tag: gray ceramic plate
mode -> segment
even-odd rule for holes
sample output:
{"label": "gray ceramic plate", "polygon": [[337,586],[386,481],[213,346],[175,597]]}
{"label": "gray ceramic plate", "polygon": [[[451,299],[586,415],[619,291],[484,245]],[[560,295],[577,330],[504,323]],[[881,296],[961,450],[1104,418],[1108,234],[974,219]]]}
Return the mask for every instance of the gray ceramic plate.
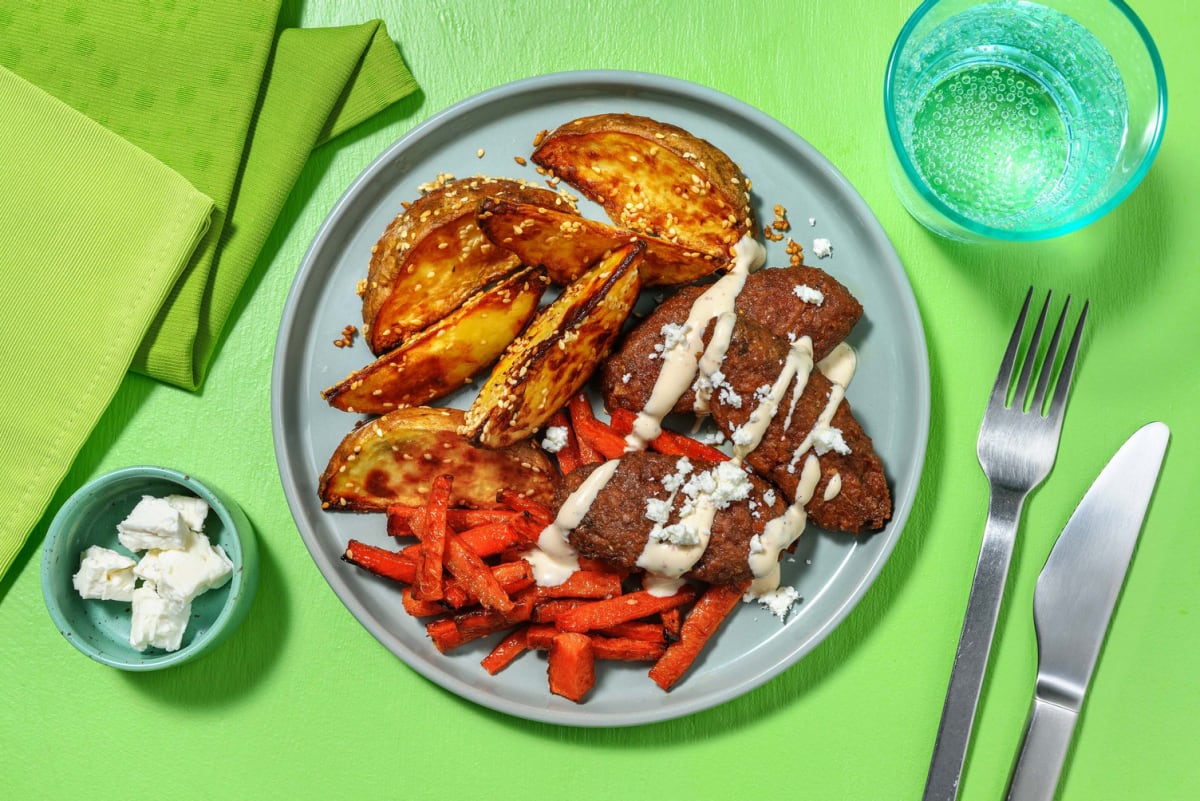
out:
{"label": "gray ceramic plate", "polygon": [[[757,687],[804,657],[844,619],[878,575],[901,533],[919,484],[929,420],[929,374],[923,329],[907,277],[887,237],[859,195],[827,160],[789,129],[755,109],[713,90],[661,76],[621,72],[576,72],[529,79],[484,92],[430,118],[381,155],[345,192],[319,231],[298,272],[283,314],[274,362],[272,396],[275,445],[283,486],[302,538],[333,591],[369,632],[412,668],[448,690],[487,707],[524,718],[580,726],[621,726],[669,719],[712,707]],[[493,678],[478,665],[492,640],[443,656],[432,647],[420,623],[403,615],[397,586],[363,573],[339,560],[350,536],[385,545],[384,516],[323,512],[316,495],[318,478],[339,441],[358,420],[323,403],[320,391],[371,360],[364,345],[338,349],[332,343],[347,324],[361,321],[356,283],[365,276],[371,248],[405,201],[418,197],[418,186],[445,172],[460,177],[481,174],[540,180],[532,166],[518,166],[513,157],[529,155],[535,134],[582,115],[627,111],[679,125],[725,149],[752,180],[756,218],[770,222],[776,203],[787,209],[794,238],[805,246],[808,261],[831,272],[859,298],[867,312],[850,340],[858,350],[860,367],[847,396],[885,463],[894,492],[895,516],[885,531],[861,540],[811,530],[805,533],[794,558],[784,564],[784,581],[796,587],[803,599],[784,623],[756,605],[741,605],[677,688],[665,694],[647,678],[645,665],[603,664],[595,690],[581,706],[548,694],[544,656],[530,653]],[[815,236],[831,240],[834,255],[822,260],[812,255]],[[769,265],[786,265],[783,242],[767,244]],[[584,215],[606,220],[599,208],[581,201]],[[468,388],[446,405],[466,406],[472,390]]]}

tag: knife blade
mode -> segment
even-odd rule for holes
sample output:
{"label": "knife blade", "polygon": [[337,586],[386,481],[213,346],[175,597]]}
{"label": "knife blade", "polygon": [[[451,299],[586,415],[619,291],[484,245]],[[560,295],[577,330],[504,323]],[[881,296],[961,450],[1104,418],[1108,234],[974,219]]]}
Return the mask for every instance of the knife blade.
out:
{"label": "knife blade", "polygon": [[1169,437],[1169,428],[1159,421],[1139,428],[1118,450],[1083,497],[1055,543],[1035,586],[1033,607],[1039,657],[1034,703],[1009,784],[1008,801],[1053,800],[1077,719],[1158,478]]}

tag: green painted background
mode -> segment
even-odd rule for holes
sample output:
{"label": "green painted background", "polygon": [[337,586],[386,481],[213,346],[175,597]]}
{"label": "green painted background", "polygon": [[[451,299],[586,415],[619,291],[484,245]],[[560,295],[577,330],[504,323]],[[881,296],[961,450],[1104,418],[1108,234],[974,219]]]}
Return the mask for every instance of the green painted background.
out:
{"label": "green painted background", "polygon": [[[915,3],[865,0],[704,4],[661,0],[509,2],[358,0],[286,4],[284,22],[313,26],[385,19],[423,91],[314,153],[256,265],[203,389],[195,395],[130,374],[50,507],[91,476],[130,463],[152,462],[184,467],[233,489],[262,538],[263,568],[260,594],[248,622],[219,652],[190,666],[151,675],[122,674],[84,659],[58,634],[42,606],[37,553],[49,514],[0,586],[0,797],[18,799],[252,798],[256,799],[429,798],[710,798],[919,799],[982,529],[987,489],[974,457],[975,437],[999,352],[1022,294],[1029,284],[1092,298],[1093,312],[1055,472],[1028,504],[961,798],[999,798],[1020,737],[1036,667],[1030,595],[1043,559],[1078,498],[1119,443],[1143,422],[1162,418],[1174,430],[1165,468],[1067,766],[1062,800],[1200,798],[1199,533],[1192,520],[1197,482],[1198,305],[1200,155],[1196,143],[1199,5],[1172,0],[1141,0],[1133,5],[1159,43],[1171,86],[1169,128],[1158,161],[1141,187],[1115,212],[1081,233],[1028,246],[961,246],[934,239],[907,216],[887,184],[881,81],[891,42]],[[925,321],[932,367],[933,421],[923,485],[908,528],[880,579],[842,627],[800,664],[745,698],[686,719],[627,730],[575,730],[512,719],[457,699],[406,668],[359,626],[328,589],[297,535],[276,474],[269,408],[269,380],[276,327],[297,264],[330,207],[350,181],[387,146],[433,112],[496,84],[555,70],[617,67],[661,73],[705,84],[756,106],[796,130],[837,165],[871,205],[904,261]]]}

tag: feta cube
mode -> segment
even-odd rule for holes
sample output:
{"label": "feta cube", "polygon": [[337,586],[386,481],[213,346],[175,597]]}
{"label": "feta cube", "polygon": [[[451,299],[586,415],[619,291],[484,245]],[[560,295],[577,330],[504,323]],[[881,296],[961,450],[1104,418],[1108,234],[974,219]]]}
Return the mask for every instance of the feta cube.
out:
{"label": "feta cube", "polygon": [[232,563],[220,546],[213,547],[206,535],[199,533],[191,533],[184,549],[156,549],[147,552],[133,569],[134,575],[156,585],[158,595],[171,600],[190,603],[196,596],[208,590],[222,586],[229,580],[233,569]]}
{"label": "feta cube", "polygon": [[165,499],[170,506],[177,510],[190,530],[196,532],[203,531],[204,523],[209,511],[209,507],[206,501],[198,497],[181,495],[168,495]]}
{"label": "feta cube", "polygon": [[191,603],[167,598],[158,593],[153,583],[145,583],[134,591],[132,599],[132,609],[130,643],[136,650],[143,651],[150,646],[169,651],[179,650],[191,610]]}
{"label": "feta cube", "polygon": [[155,498],[151,496],[143,496],[141,500],[123,521],[117,525],[118,539],[123,546],[134,552],[153,549],[185,548],[190,531],[182,515],[164,498]]}
{"label": "feta cube", "polygon": [[110,549],[93,545],[86,549],[81,556],[80,569],[73,577],[73,585],[82,598],[90,599],[132,601],[135,585],[134,569],[136,562],[129,557]]}

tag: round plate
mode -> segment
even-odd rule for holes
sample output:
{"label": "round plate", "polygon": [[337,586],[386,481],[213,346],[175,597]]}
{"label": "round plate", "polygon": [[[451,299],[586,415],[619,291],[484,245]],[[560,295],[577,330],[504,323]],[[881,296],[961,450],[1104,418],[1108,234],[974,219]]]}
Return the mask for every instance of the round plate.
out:
{"label": "round plate", "polygon": [[[429,118],[380,156],[344,193],[321,228],[300,267],[283,313],[273,368],[272,407],[276,451],[284,489],[303,541],[333,590],[365,628],[415,670],[454,693],[488,707],[528,719],[582,726],[618,726],[665,720],[708,708],[748,692],[800,660],[843,620],[878,575],[902,531],[919,483],[928,429],[930,392],[925,339],[913,293],[894,249],[864,201],[832,165],[790,129],[742,102],[701,86],[655,75],[608,71],[563,73],[524,80],[484,92]],[[521,166],[513,158],[529,156],[535,135],[583,115],[624,111],[679,125],[726,151],[753,182],[752,200],[758,224],[772,221],[776,204],[785,208],[793,225],[789,235],[805,247],[808,262],[833,274],[860,300],[866,311],[850,340],[859,354],[859,369],[847,396],[883,461],[894,493],[894,517],[885,530],[861,539],[809,529],[783,567],[783,577],[803,598],[784,622],[755,604],[741,604],[678,686],[666,694],[646,676],[647,664],[601,664],[596,687],[582,706],[548,693],[544,655],[528,653],[493,678],[478,663],[495,641],[491,638],[443,656],[431,645],[420,622],[402,613],[398,586],[346,564],[340,558],[349,537],[386,545],[384,516],[322,511],[316,492],[318,479],[336,446],[360,418],[328,407],[319,392],[372,360],[361,340],[349,349],[332,345],[345,326],[361,321],[361,302],[354,289],[366,274],[371,248],[405,202],[419,197],[419,186],[446,172],[461,178],[478,174],[541,181],[532,164]],[[783,241],[767,243],[768,265],[787,265]],[[813,238],[831,241],[832,257],[814,258]],[[580,200],[580,212],[594,219],[607,219],[596,205]],[[468,388],[445,405],[466,406],[474,389]]]}

